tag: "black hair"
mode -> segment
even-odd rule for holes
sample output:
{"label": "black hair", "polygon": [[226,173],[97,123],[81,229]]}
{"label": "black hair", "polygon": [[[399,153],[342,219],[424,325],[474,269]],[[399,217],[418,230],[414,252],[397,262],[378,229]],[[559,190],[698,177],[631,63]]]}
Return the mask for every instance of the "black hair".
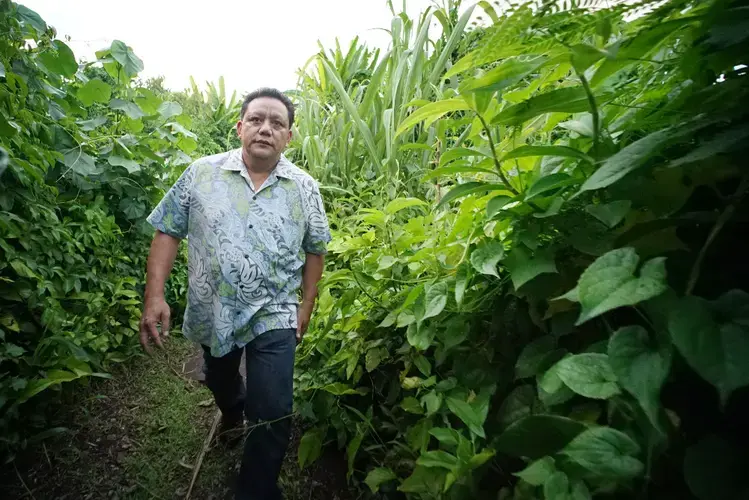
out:
{"label": "black hair", "polygon": [[250,102],[258,98],[267,97],[276,99],[282,102],[287,109],[289,124],[289,128],[293,127],[295,112],[294,105],[290,99],[282,92],[274,88],[262,87],[246,95],[241,108],[240,119],[241,121],[243,118]]}

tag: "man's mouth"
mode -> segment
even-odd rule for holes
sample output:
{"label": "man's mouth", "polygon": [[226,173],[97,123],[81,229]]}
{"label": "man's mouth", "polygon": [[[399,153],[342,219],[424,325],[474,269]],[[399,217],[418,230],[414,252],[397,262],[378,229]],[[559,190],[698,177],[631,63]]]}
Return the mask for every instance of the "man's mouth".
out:
{"label": "man's mouth", "polygon": [[260,141],[254,141],[254,144],[258,144],[270,147],[273,145],[266,141],[258,140]]}

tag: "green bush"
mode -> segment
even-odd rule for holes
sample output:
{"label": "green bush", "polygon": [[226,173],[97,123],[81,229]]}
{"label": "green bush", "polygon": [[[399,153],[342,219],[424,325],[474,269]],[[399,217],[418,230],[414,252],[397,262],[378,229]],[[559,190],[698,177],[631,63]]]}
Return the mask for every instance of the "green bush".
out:
{"label": "green bush", "polygon": [[[322,181],[335,234],[315,321],[298,353],[297,408],[314,425],[303,437],[298,457],[302,467],[316,459],[323,443],[332,441],[347,452],[351,482],[388,496],[401,492],[412,498],[688,498],[741,498],[748,493],[740,472],[747,451],[736,444],[745,434],[749,347],[747,265],[731,236],[746,232],[747,124],[746,56],[749,52],[746,9],[737,1],[672,1],[665,4],[565,10],[550,1],[497,13],[486,1],[479,6],[494,23],[476,40],[464,37],[467,15],[437,9],[414,20],[394,18],[391,51],[379,58],[354,43],[347,52],[322,53],[313,60],[298,92],[301,116],[294,153]],[[441,38],[429,41],[426,29],[436,19],[443,27]]]}
{"label": "green bush", "polygon": [[[97,53],[98,61],[79,65],[70,49],[34,11],[5,0],[0,3],[0,183],[0,429],[4,455],[46,435],[33,435],[34,429],[45,429],[40,405],[50,399],[36,396],[59,388],[61,383],[91,376],[104,376],[109,363],[121,361],[132,355],[136,346],[145,262],[152,231],[144,221],[145,213],[160,199],[169,182],[188,163],[196,145],[195,135],[187,130],[181,105],[158,98],[152,91],[133,82],[143,63],[124,43],[115,40],[109,48]],[[172,304],[185,294],[186,280],[184,266],[179,265],[171,282]]]}

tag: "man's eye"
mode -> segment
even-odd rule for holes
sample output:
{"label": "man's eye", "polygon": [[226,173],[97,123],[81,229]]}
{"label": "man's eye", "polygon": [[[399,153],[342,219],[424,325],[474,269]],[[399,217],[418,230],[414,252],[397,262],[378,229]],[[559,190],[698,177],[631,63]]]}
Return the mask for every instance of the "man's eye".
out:
{"label": "man's eye", "polygon": [[251,117],[249,121],[254,124],[259,123],[260,123],[261,120],[257,117]]}

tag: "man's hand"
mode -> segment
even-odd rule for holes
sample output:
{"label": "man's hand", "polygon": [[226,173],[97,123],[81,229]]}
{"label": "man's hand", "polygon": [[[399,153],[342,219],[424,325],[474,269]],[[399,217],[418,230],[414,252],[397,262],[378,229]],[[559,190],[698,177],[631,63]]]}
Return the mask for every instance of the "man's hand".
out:
{"label": "man's hand", "polygon": [[[163,348],[161,336],[168,337],[170,324],[170,309],[163,297],[151,299],[146,299],[143,313],[140,324],[140,342],[146,352],[151,353],[151,348],[149,344],[149,335],[158,348]],[[161,324],[162,333],[160,335],[156,325]]]}
{"label": "man's hand", "polygon": [[303,336],[306,332],[309,325],[312,313],[313,308],[313,304],[311,305],[308,303],[303,302],[298,309],[297,316],[297,331],[296,335],[297,343],[301,342]]}

